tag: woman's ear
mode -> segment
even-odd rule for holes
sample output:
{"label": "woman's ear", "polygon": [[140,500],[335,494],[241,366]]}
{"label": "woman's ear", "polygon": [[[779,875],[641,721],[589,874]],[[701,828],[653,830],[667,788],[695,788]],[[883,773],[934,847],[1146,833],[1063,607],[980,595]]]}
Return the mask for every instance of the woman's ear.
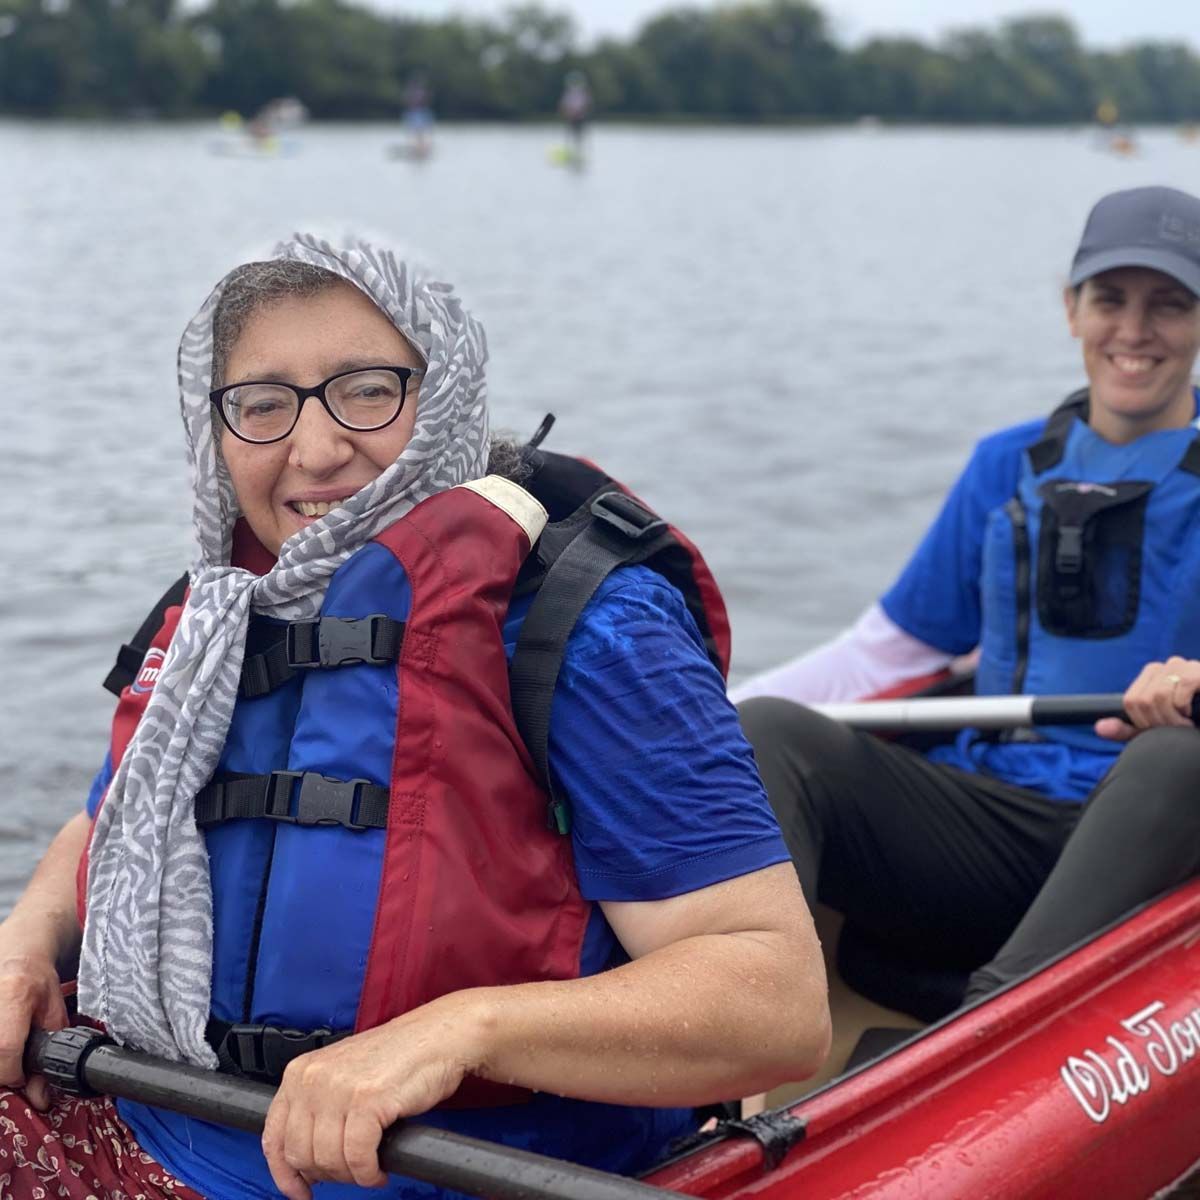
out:
{"label": "woman's ear", "polygon": [[1079,334],[1077,326],[1078,322],[1078,313],[1082,288],[1067,286],[1063,290],[1063,299],[1069,330],[1072,336],[1078,338]]}

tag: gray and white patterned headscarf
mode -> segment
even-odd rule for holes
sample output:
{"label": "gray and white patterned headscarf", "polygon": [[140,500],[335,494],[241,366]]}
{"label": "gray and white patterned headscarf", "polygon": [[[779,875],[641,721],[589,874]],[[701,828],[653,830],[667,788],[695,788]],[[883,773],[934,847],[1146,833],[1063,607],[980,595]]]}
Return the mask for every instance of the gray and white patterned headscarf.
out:
{"label": "gray and white patterned headscarf", "polygon": [[489,440],[484,369],[487,355],[484,332],[446,285],[426,279],[392,254],[355,239],[341,246],[299,233],[275,248],[272,258],[297,260],[333,272],[365,292],[427,360],[413,433],[398,459],[350,500],[285,541],[275,566],[262,578],[230,565],[232,530],[239,511],[230,477],[218,450],[219,433],[208,397],[213,359],[212,317],[227,280],[220,283],[183,334],[179,351],[180,398],[194,483],[194,527],[200,550],[185,610],[167,652],[147,708],[116,772],[94,828],[87,882],[88,909],[78,978],[80,1011],[103,1022],[118,1041],[167,1058],[215,1068],[216,1056],[204,1037],[210,1002],[213,927],[211,885],[205,843],[194,822],[193,799],[217,767],[236,700],[250,611],[292,621],[316,616],[333,572],[356,550],[426,497],[485,474]]}

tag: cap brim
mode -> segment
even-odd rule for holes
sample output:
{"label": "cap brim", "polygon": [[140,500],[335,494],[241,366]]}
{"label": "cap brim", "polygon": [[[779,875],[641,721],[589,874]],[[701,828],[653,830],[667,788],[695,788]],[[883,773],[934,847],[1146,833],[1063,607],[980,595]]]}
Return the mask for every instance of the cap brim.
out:
{"label": "cap brim", "polygon": [[1184,257],[1171,252],[1142,246],[1134,246],[1103,251],[1087,257],[1073,266],[1069,280],[1070,286],[1074,287],[1105,271],[1126,267],[1143,267],[1159,271],[1170,276],[1200,298],[1200,266]]}

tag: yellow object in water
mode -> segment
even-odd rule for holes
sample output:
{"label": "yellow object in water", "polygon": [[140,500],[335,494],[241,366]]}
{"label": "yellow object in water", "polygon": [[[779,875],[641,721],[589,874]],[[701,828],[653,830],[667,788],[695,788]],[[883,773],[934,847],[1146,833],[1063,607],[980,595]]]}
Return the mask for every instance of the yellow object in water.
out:
{"label": "yellow object in water", "polygon": [[567,166],[578,166],[584,162],[584,153],[580,150],[565,143],[551,148],[548,154],[549,161],[554,165]]}
{"label": "yellow object in water", "polygon": [[219,120],[220,126],[224,129],[232,131],[240,131],[244,123],[241,114],[233,110],[228,110],[221,114]]}
{"label": "yellow object in water", "polygon": [[1119,117],[1119,111],[1116,104],[1110,99],[1105,99],[1097,106],[1096,113],[1096,120],[1103,125],[1111,125],[1115,124]]}

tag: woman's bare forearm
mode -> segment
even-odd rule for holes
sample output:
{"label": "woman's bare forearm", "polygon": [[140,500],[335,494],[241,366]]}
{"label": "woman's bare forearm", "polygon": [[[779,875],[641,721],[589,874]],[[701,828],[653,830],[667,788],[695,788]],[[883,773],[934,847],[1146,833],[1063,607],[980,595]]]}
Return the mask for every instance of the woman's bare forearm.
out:
{"label": "woman's bare forearm", "polygon": [[828,1051],[829,1018],[824,967],[818,939],[791,864],[786,862],[659,902],[603,902],[604,914],[633,961],[612,970],[572,981],[532,983],[459,994],[478,1023],[478,1072],[491,1079],[595,1101],[658,1106],[690,1105],[755,1093],[815,1073]]}
{"label": "woman's bare forearm", "polygon": [[829,1023],[824,974],[818,951],[814,959],[786,933],[750,932],[699,936],[680,941],[616,969],[576,981],[525,984],[458,994],[470,1020],[478,1023],[483,1050],[477,1071],[490,1079],[593,1101],[661,1106],[692,1105],[755,1093],[815,1073],[828,1050]]}
{"label": "woman's bare forearm", "polygon": [[27,953],[43,952],[57,967],[61,978],[73,977],[81,940],[81,932],[77,916],[75,884],[78,864],[87,843],[91,823],[84,812],[69,820],[54,838],[12,911],[0,927],[0,937],[4,942],[22,946]]}

